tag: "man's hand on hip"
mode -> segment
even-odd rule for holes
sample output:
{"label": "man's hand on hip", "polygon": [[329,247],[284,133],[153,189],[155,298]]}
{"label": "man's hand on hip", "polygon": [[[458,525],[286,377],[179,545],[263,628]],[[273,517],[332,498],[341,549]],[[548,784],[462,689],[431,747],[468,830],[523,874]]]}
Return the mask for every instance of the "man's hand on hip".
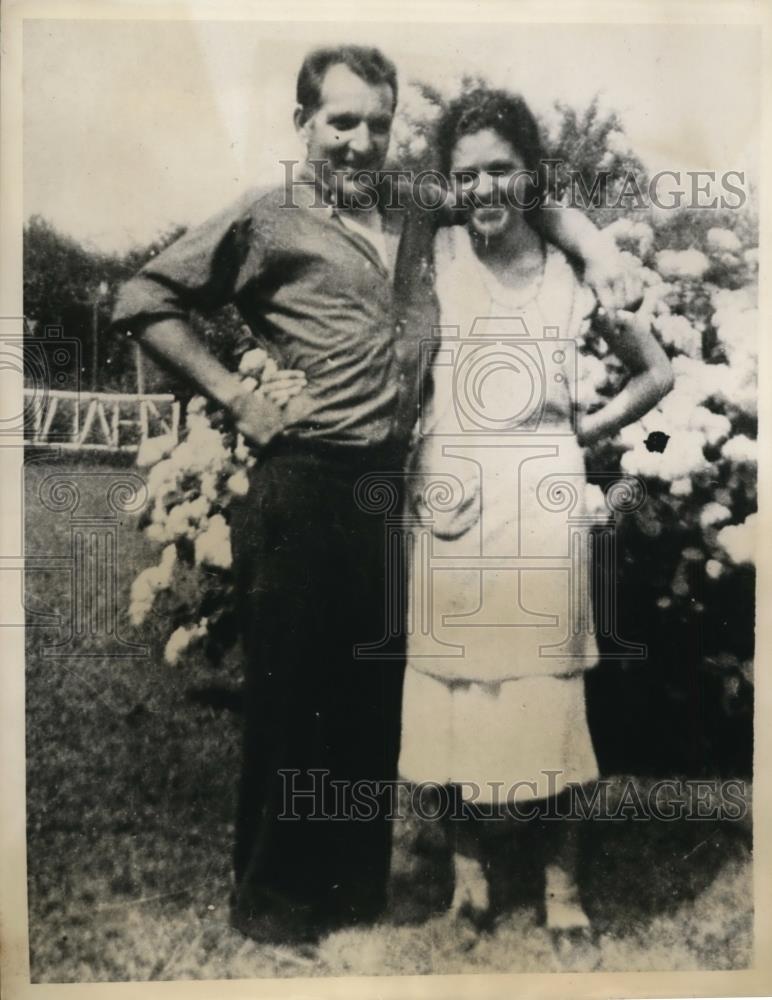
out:
{"label": "man's hand on hip", "polygon": [[283,422],[280,406],[259,389],[246,389],[231,400],[228,408],[237,430],[250,444],[262,447],[268,444],[283,428]]}

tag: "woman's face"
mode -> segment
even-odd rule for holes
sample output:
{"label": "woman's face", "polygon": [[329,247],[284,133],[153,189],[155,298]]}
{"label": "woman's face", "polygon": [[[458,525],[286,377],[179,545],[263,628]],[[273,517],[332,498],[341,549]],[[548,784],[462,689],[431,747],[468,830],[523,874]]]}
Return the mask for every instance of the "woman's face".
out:
{"label": "woman's face", "polygon": [[487,128],[461,137],[454,148],[451,158],[451,176],[459,191],[474,193],[474,206],[470,212],[469,223],[471,230],[488,239],[494,239],[503,235],[528,202],[529,178],[523,159],[511,143],[492,129]]}

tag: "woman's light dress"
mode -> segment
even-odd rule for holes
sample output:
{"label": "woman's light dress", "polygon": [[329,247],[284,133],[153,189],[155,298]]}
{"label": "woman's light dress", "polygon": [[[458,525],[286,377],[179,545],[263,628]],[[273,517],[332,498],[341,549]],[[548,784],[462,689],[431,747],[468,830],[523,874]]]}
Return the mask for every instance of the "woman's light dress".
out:
{"label": "woman's light dress", "polygon": [[409,517],[414,521],[409,607],[408,664],[405,683],[400,774],[413,782],[462,782],[466,796],[481,801],[544,798],[571,783],[584,783],[597,777],[597,764],[586,720],[583,673],[598,661],[590,599],[589,527],[584,507],[585,466],[573,426],[582,328],[595,302],[558,249],[548,247],[542,276],[526,288],[511,290],[500,283],[478,261],[465,228],[453,227],[439,233],[435,245],[442,339],[432,364],[434,391],[424,410],[411,476]]}

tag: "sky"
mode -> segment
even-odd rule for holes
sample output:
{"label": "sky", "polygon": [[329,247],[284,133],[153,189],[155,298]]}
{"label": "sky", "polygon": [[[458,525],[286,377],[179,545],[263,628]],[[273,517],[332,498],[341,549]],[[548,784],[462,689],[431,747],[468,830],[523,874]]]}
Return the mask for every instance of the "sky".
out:
{"label": "sky", "polygon": [[295,77],[305,52],[315,45],[347,41],[378,45],[396,62],[402,85],[417,77],[446,89],[464,71],[483,71],[491,83],[521,92],[537,112],[547,112],[556,98],[583,109],[597,93],[605,107],[619,111],[632,147],[650,170],[745,170],[751,180],[757,179],[760,120],[760,50],[757,30],[741,26],[647,25],[381,24],[27,20],[24,35],[24,215],[41,214],[61,230],[98,249],[121,251],[146,242],[176,223],[193,224],[223,207],[249,186],[282,180],[281,160],[302,155],[292,125]]}

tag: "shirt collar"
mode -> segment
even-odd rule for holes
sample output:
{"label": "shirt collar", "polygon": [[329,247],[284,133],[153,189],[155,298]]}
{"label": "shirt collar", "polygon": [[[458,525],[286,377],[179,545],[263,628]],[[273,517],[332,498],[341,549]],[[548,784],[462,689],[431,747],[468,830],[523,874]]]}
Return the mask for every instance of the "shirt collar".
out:
{"label": "shirt collar", "polygon": [[[323,208],[329,218],[340,215],[340,209],[335,201],[333,189],[325,180],[323,174],[323,161],[310,161],[306,160],[301,163],[293,176],[294,183],[303,185],[297,189],[304,191],[308,207]],[[381,218],[386,217],[379,202],[377,209]]]}
{"label": "shirt collar", "polygon": [[323,207],[328,214],[332,214],[336,209],[332,190],[325,180],[323,174],[323,161],[316,161],[310,162],[306,160],[301,163],[295,172],[292,179],[296,185],[303,185],[299,189],[305,193],[309,207]]}

